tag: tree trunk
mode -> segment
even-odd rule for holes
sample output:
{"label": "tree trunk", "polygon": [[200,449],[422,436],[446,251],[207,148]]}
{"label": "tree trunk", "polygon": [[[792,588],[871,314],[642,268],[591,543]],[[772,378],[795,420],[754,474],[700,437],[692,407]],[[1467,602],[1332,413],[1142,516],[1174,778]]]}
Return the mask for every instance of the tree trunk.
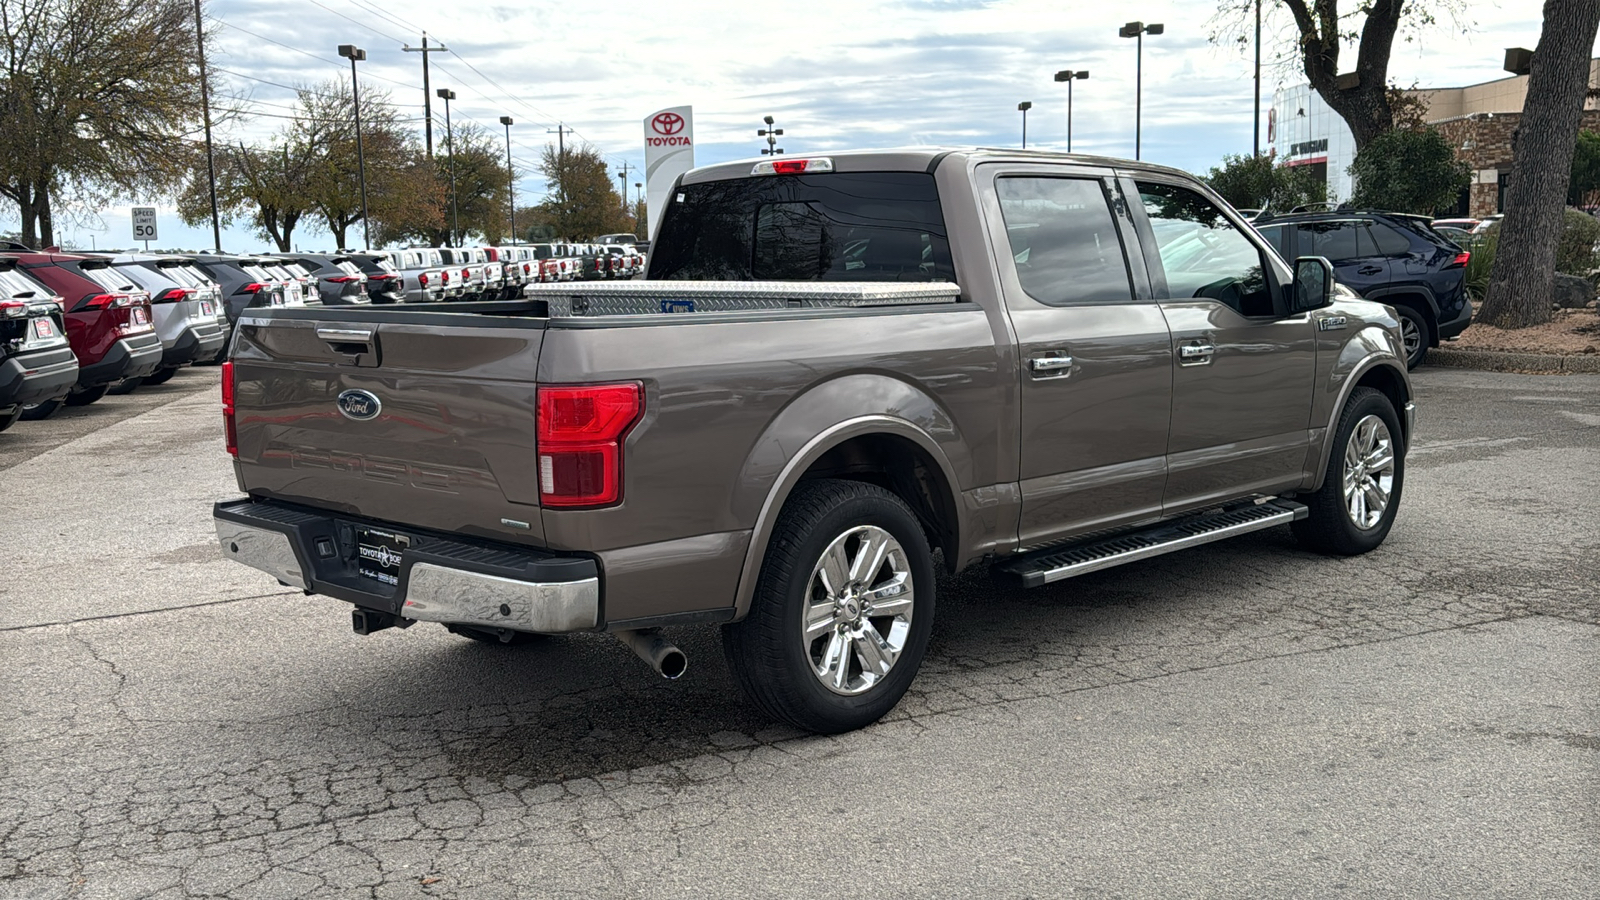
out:
{"label": "tree trunk", "polygon": [[1405,6],[1405,0],[1372,0],[1367,6],[1353,73],[1357,80],[1355,86],[1343,91],[1338,86],[1341,47],[1346,38],[1336,0],[1282,0],[1294,19],[1299,36],[1303,69],[1311,86],[1349,126],[1358,152],[1369,140],[1393,129],[1394,120],[1387,89],[1387,69],[1394,41]]}
{"label": "tree trunk", "polygon": [[1535,52],[1521,121],[1513,140],[1514,162],[1504,218],[1497,227],[1500,233],[1485,300],[1477,318],[1483,323],[1511,330],[1550,322],[1556,258],[1574,152],[1588,85],[1590,52],[1600,28],[1600,0],[1546,0],[1541,38]]}
{"label": "tree trunk", "polygon": [[56,246],[53,228],[53,218],[51,210],[49,187],[47,181],[41,178],[35,182],[34,186],[39,226],[40,248]]}
{"label": "tree trunk", "polygon": [[38,215],[31,184],[22,179],[17,185],[17,198],[21,223],[20,228],[20,238],[22,243],[30,247],[37,248],[41,246],[37,239],[37,223]]}

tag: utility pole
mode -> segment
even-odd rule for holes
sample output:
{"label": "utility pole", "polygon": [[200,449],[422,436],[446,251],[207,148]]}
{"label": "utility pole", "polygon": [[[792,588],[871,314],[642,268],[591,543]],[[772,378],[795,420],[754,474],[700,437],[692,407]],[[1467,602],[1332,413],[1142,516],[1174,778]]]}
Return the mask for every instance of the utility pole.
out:
{"label": "utility pole", "polygon": [[432,159],[433,151],[431,105],[432,93],[430,89],[429,74],[428,54],[432,52],[447,52],[448,48],[441,45],[430,47],[425,31],[422,36],[421,48],[414,48],[407,45],[403,47],[403,52],[422,52],[425,108],[425,139],[427,156]]}
{"label": "utility pole", "polygon": [[1258,157],[1261,153],[1260,144],[1261,69],[1261,39],[1262,21],[1261,0],[1256,0],[1255,7],[1255,53],[1254,88],[1255,92],[1254,101],[1254,131],[1253,154]]}
{"label": "utility pole", "polygon": [[627,200],[627,188],[628,182],[627,178],[630,168],[628,162],[624,161],[619,174],[622,190],[622,206],[625,211],[628,205]]}
{"label": "utility pole", "polygon": [[214,249],[221,253],[220,223],[216,187],[216,179],[206,66],[204,50],[203,24],[200,0],[194,2],[201,94],[202,92],[203,116],[207,151],[208,179],[214,239]]}
{"label": "utility pole", "polygon": [[507,167],[508,172],[510,237],[513,245],[517,243],[515,219],[515,175],[512,161],[510,129],[514,122],[513,118],[509,116],[501,116],[499,120],[506,128],[506,145]]}
{"label": "utility pole", "polygon": [[456,186],[456,170],[454,162],[453,145],[453,133],[450,114],[450,101],[456,98],[456,93],[451,89],[442,88],[437,90],[437,96],[445,100],[447,125],[447,143],[449,155],[451,213],[451,238],[449,246],[454,247],[459,228]]}
{"label": "utility pole", "polygon": [[556,133],[558,137],[558,156],[557,189],[558,204],[562,206],[564,211],[566,196],[564,186],[566,172],[565,167],[564,134],[569,133],[574,133],[574,129],[566,129],[563,123],[558,123],[558,129],[547,129],[547,133]]}

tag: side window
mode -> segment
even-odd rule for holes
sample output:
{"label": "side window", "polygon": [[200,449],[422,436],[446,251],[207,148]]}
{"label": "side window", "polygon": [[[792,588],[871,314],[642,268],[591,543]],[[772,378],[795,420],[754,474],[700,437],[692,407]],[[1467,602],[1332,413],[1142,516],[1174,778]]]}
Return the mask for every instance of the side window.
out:
{"label": "side window", "polygon": [[1300,223],[1297,227],[1301,255],[1321,256],[1336,264],[1343,260],[1353,259],[1365,255],[1358,243],[1356,223],[1348,221]]}
{"label": "side window", "polygon": [[1208,200],[1190,189],[1168,185],[1140,182],[1140,197],[1150,221],[1171,299],[1206,298],[1222,303],[1247,316],[1274,315],[1274,306],[1264,268],[1264,254]]}
{"label": "side window", "polygon": [[1387,257],[1392,257],[1409,255],[1411,251],[1411,243],[1405,236],[1393,228],[1381,222],[1373,222],[1370,226],[1370,231],[1376,243],[1378,254]]}
{"label": "side window", "polygon": [[1097,180],[1035,176],[1012,176],[998,179],[997,189],[1011,254],[1020,286],[1030,297],[1052,306],[1089,302],[1116,302],[1132,300],[1132,289],[1124,253],[1103,187]]}
{"label": "side window", "polygon": [[1283,225],[1261,227],[1257,229],[1266,241],[1271,244],[1280,256],[1286,260],[1291,259],[1288,243],[1289,237],[1288,228]]}

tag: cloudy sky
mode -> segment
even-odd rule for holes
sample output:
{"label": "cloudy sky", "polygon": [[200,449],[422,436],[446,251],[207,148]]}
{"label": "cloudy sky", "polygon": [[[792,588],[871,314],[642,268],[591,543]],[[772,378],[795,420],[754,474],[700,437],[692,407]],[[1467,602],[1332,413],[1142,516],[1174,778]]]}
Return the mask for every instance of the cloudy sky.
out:
{"label": "cloudy sky", "polygon": [[[355,42],[369,53],[361,68],[363,88],[389,90],[393,101],[422,124],[421,54],[401,52],[402,44],[418,45],[423,29],[452,52],[431,54],[432,85],[458,91],[451,115],[502,131],[498,117],[510,114],[520,200],[542,197],[546,185],[531,165],[560,122],[600,149],[616,168],[643,168],[642,118],[656,109],[683,104],[694,106],[697,164],[757,155],[762,115],[775,116],[788,154],[847,148],[942,144],[1016,147],[1021,141],[1020,101],[1030,101],[1028,145],[1065,149],[1067,90],[1051,78],[1060,69],[1088,69],[1092,76],[1074,86],[1074,150],[1132,157],[1135,42],[1117,37],[1118,26],[1133,18],[1165,24],[1167,33],[1144,40],[1143,153],[1148,159],[1203,173],[1227,154],[1251,151],[1252,61],[1245,50],[1212,44],[1214,0],[1144,0],[1116,3],[1075,0],[814,0],[762,3],[726,0],[669,0],[602,4],[555,0],[439,4],[430,0],[208,0],[207,14],[221,23],[211,63],[256,116],[219,137],[247,140],[271,135],[291,110],[294,85],[331,78],[349,70],[336,45]],[[1503,48],[1537,44],[1540,4],[1531,0],[1462,0],[1463,12],[1397,43],[1390,76],[1402,86],[1456,86],[1500,77]],[[125,206],[61,235],[85,246],[130,246],[132,233]],[[159,208],[162,245],[207,247],[210,229],[185,229],[160,198],[149,198]],[[1264,108],[1276,85],[1300,82],[1292,66],[1276,65],[1263,72]],[[1267,60],[1290,46],[1285,24],[1268,20]],[[246,227],[223,234],[229,249],[262,248]],[[325,245],[325,233],[301,234],[305,247]]]}

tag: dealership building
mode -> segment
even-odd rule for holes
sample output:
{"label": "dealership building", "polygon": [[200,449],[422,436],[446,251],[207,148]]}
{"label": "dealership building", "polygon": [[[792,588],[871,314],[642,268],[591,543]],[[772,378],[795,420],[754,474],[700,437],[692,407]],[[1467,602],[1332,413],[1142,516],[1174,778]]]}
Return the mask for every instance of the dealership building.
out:
{"label": "dealership building", "polygon": [[[1425,120],[1448,140],[1471,171],[1470,182],[1459,201],[1454,213],[1479,217],[1503,211],[1513,162],[1512,137],[1519,124],[1528,86],[1527,57],[1513,51],[1507,53],[1507,68],[1522,73],[1466,86],[1405,91],[1423,102]],[[1354,187],[1348,169],[1354,159],[1355,144],[1348,126],[1307,84],[1277,89],[1268,117],[1268,142],[1277,158],[1292,166],[1309,166],[1322,177],[1335,204],[1350,198]],[[1586,100],[1582,128],[1600,132],[1600,108],[1594,95],[1600,84],[1600,59],[1591,60],[1589,84],[1592,95]]]}

